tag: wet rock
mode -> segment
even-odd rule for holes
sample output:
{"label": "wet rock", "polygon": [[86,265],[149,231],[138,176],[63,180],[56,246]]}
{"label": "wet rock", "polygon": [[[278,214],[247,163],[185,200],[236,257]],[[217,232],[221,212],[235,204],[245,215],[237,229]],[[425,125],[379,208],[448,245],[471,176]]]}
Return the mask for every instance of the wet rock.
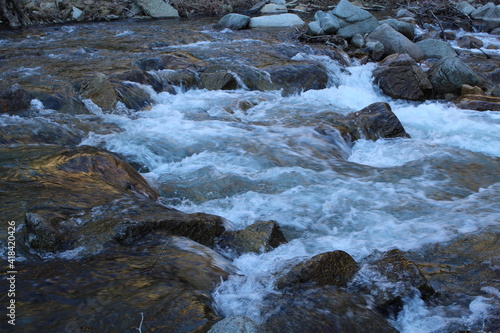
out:
{"label": "wet rock", "polygon": [[209,90],[234,90],[239,88],[238,81],[234,74],[227,71],[215,71],[217,72],[201,73],[200,78],[201,88]]}
{"label": "wet rock", "polygon": [[232,332],[245,333],[258,333],[262,332],[259,326],[253,321],[247,317],[238,315],[238,316],[229,317],[225,318],[217,323],[213,326],[211,328],[207,333],[228,333]]}
{"label": "wet rock", "polygon": [[23,313],[23,332],[40,332],[50,328],[55,331],[100,331],[104,326],[108,330],[124,332],[131,332],[139,327],[145,330],[164,331],[167,326],[169,332],[194,332],[207,331],[216,322],[220,320],[213,308],[210,294],[216,285],[234,271],[234,267],[225,259],[213,251],[187,239],[180,237],[164,237],[158,238],[146,239],[129,248],[115,247],[90,258],[74,260],[53,260],[23,265],[23,278],[18,285],[20,292],[19,297],[31,305]]}
{"label": "wet rock", "polygon": [[255,223],[242,230],[236,231],[227,231],[221,235],[216,244],[221,248],[239,254],[250,252],[260,253],[269,251],[283,244],[288,242],[275,221],[264,221]]}
{"label": "wet rock", "polygon": [[427,39],[414,43],[423,50],[425,59],[440,59],[446,57],[454,57],[458,54],[456,52],[450,44],[444,41],[436,39]]}
{"label": "wet rock", "polygon": [[413,40],[415,36],[415,26],[416,25],[394,19],[386,19],[379,22],[382,24],[386,23],[399,32],[405,36],[410,40]]}
{"label": "wet rock", "polygon": [[430,93],[432,86],[425,73],[409,55],[405,54],[395,54],[388,57],[381,62],[373,73],[376,83],[386,95],[396,99],[419,100],[424,100]]}
{"label": "wet rock", "polygon": [[0,111],[4,113],[9,113],[13,114],[28,110],[31,106],[32,94],[26,90],[16,83],[4,91],[0,91]]}
{"label": "wet rock", "polygon": [[357,285],[361,289],[369,293],[373,298],[374,303],[378,310],[385,316],[396,315],[402,308],[403,304],[402,299],[418,293],[422,299],[427,300],[436,293],[416,264],[406,258],[403,252],[397,249],[385,252],[379,255],[375,254],[368,258],[369,264],[364,265],[355,279],[351,286],[351,290],[356,289],[352,287]]}
{"label": "wet rock", "polygon": [[256,90],[263,91],[276,89],[271,81],[269,73],[252,66],[233,64],[235,65],[214,65],[206,67],[200,74],[201,86],[203,88],[214,90],[220,89],[231,90],[244,87],[250,90]]}
{"label": "wet rock", "polygon": [[138,84],[131,82],[115,81],[111,83],[118,95],[118,100],[122,102],[128,109],[135,110],[142,110],[150,107],[153,105],[153,101],[149,93],[142,88]]}
{"label": "wet rock", "polygon": [[175,18],[179,17],[179,13],[176,9],[166,2],[159,0],[136,0],[136,2],[142,9],[147,15],[153,18]]}
{"label": "wet rock", "polygon": [[321,289],[292,290],[294,292],[271,295],[264,301],[264,309],[269,316],[264,325],[265,332],[327,332],[338,333],[347,332],[370,333],[374,332],[387,333],[394,333],[398,332],[382,316],[368,307],[364,298],[360,296],[344,292],[334,287],[326,287]]}
{"label": "wet rock", "polygon": [[480,111],[500,111],[500,97],[489,96],[481,95],[468,94],[461,97],[455,104],[458,107],[462,109],[466,109]]}
{"label": "wet rock", "polygon": [[237,30],[244,29],[248,27],[250,21],[250,17],[245,15],[231,13],[226,15],[220,19],[216,26],[218,29],[222,29],[227,28],[233,30]]}
{"label": "wet rock", "polygon": [[480,87],[476,86],[469,86],[471,85],[464,84],[461,88],[461,96],[470,95],[484,95],[483,91]]}
{"label": "wet rock", "polygon": [[416,45],[403,35],[395,30],[387,24],[382,24],[375,28],[367,37],[367,41],[378,41],[384,45],[384,55],[388,55],[396,53],[404,53],[408,54],[417,61],[424,59],[424,54],[421,48]]}
{"label": "wet rock", "polygon": [[312,89],[323,89],[327,87],[329,78],[325,68],[321,64],[304,62],[304,63],[286,65],[284,66],[276,66],[266,67],[265,69],[270,75],[272,83],[276,89],[281,89],[284,96],[298,93]]}
{"label": "wet rock", "polygon": [[406,132],[400,121],[392,111],[389,105],[386,103],[378,102],[380,103],[374,103],[356,112],[349,114],[347,118],[347,123],[355,129],[351,134],[354,139],[358,139],[362,138],[372,140],[376,140],[380,138],[391,138],[400,137],[407,138],[410,136]]}
{"label": "wet rock", "polygon": [[471,49],[479,48],[483,47],[483,43],[480,39],[470,36],[464,36],[457,39],[457,45],[462,48]]}
{"label": "wet rock", "polygon": [[479,82],[477,76],[470,67],[457,57],[445,57],[438,61],[430,70],[428,74],[430,80],[435,91],[439,93],[456,93],[459,91],[463,84],[475,85]]}
{"label": "wet rock", "polygon": [[197,87],[200,83],[200,79],[195,71],[188,69],[181,69],[179,70],[162,70],[155,73],[156,76],[161,83],[163,87],[171,85],[181,87],[186,90],[188,90]]}
{"label": "wet rock", "polygon": [[110,81],[105,74],[101,73],[97,73],[90,79],[84,82],[81,87],[79,93],[83,99],[89,99],[95,104],[104,110],[110,110],[114,108],[118,100],[118,95]]}
{"label": "wet rock", "polygon": [[277,27],[299,27],[304,25],[305,23],[300,17],[295,14],[286,13],[286,14],[271,15],[256,17],[252,17],[249,24],[249,28],[256,28]]}
{"label": "wet rock", "polygon": [[288,287],[292,287],[299,284],[310,283],[320,286],[335,286],[344,287],[351,280],[360,267],[350,255],[343,251],[337,250],[338,251],[327,252],[319,254],[295,266],[281,278],[277,280],[276,285],[279,290]]}
{"label": "wet rock", "polygon": [[15,120],[11,122],[8,118],[1,123],[5,126],[0,126],[0,145],[6,145],[15,144],[19,145],[28,144],[45,144],[68,145],[78,145],[86,135],[83,131],[72,127],[64,126],[42,118],[35,118],[25,122],[20,122]]}

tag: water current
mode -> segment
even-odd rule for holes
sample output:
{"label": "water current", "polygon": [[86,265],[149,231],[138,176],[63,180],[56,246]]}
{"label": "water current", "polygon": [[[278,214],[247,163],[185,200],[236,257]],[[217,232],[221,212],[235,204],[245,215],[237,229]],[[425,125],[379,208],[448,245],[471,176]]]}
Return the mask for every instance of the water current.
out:
{"label": "water current", "polygon": [[[345,72],[333,61],[319,57],[329,69],[333,81],[340,83],[320,90],[311,90],[285,97],[278,91],[252,91],[242,88],[231,91],[186,90],[178,87],[176,95],[149,90],[156,104],[148,111],[103,113],[98,108],[94,110],[100,122],[120,129],[103,134],[92,132],[80,143],[104,147],[140,165],[143,176],[160,191],[162,203],[186,212],[204,212],[224,216],[229,229],[239,230],[257,221],[274,220],[280,225],[290,242],[266,253],[250,253],[233,258],[239,273],[222,282],[213,294],[217,309],[225,316],[242,314],[260,323],[264,318],[260,305],[265,295],[277,292],[272,286],[277,274],[293,264],[325,251],[345,250],[359,262],[375,250],[382,251],[393,249],[420,251],[430,245],[451,240],[462,234],[474,232],[499,223],[500,209],[499,203],[500,114],[496,112],[481,112],[459,109],[446,102],[431,101],[420,103],[393,100],[383,95],[373,83],[372,74],[375,64],[352,64]],[[436,307],[424,303],[418,298],[405,300],[404,310],[391,323],[403,333],[436,332],[454,323],[475,324],[496,313],[491,301],[500,297],[498,289],[485,287],[486,296],[472,295],[472,301],[464,305],[452,304]],[[327,111],[348,114],[376,102],[387,102],[412,138],[360,140],[351,145],[338,136],[337,140],[328,140],[315,129],[328,124],[322,115]],[[217,32],[205,27],[203,33],[208,40],[171,46],[169,50],[193,50],[200,52],[213,48],[243,48],[253,43],[267,43],[254,39],[235,39],[233,31]],[[144,38],[130,26],[115,31],[122,38]],[[40,68],[24,68],[24,75],[32,75]],[[4,121],[26,121],[12,116],[1,116]],[[298,50],[296,58],[312,57]],[[74,30],[60,31],[70,38]],[[50,110],[42,110],[51,118]]]}

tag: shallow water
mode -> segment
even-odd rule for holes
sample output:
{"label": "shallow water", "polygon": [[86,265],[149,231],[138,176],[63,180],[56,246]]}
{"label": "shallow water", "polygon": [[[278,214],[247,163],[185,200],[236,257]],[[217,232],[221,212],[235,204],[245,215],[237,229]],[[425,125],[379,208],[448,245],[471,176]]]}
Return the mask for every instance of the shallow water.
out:
{"label": "shallow water", "polygon": [[[478,231],[499,223],[500,165],[500,114],[496,112],[478,112],[458,109],[450,104],[438,102],[415,103],[396,101],[383,96],[372,82],[371,75],[374,65],[354,65],[343,71],[331,60],[323,59],[331,74],[331,86],[321,90],[312,90],[286,97],[277,91],[260,92],[241,89],[233,91],[179,90],[176,95],[152,92],[156,104],[149,111],[100,114],[95,116],[107,131],[92,130],[80,143],[101,146],[118,153],[140,166],[143,176],[160,191],[163,203],[186,212],[202,212],[224,216],[230,229],[242,229],[256,221],[276,220],[290,241],[268,253],[242,255],[233,261],[239,272],[221,284],[214,294],[217,309],[225,316],[241,314],[260,322],[265,318],[260,304],[266,295],[274,292],[273,283],[278,273],[304,259],[325,251],[344,250],[360,261],[375,250],[384,251],[395,248],[419,251],[430,244],[448,241],[462,234]],[[477,326],[477,322],[496,314],[486,298],[499,299],[498,291],[491,286],[486,292],[491,296],[473,295],[467,307],[452,304],[433,307],[415,299],[405,300],[405,308],[392,323],[402,332],[437,332],[453,323]],[[375,102],[388,102],[412,138],[383,139],[376,141],[359,140],[353,145],[343,140],[322,115],[328,112],[347,114]],[[144,55],[149,43],[158,39],[155,33],[165,33],[155,24],[136,24],[126,25],[98,26],[106,38],[98,44],[90,43],[95,50],[75,47],[75,52],[82,54],[106,70],[109,58],[102,49],[108,38],[119,38],[119,46],[108,48],[118,58],[129,52]],[[235,50],[257,44],[261,46],[276,41],[248,37],[249,32],[216,32],[205,26],[202,34],[188,35],[167,50],[188,49],[210,57],[209,49],[224,48]],[[55,49],[43,51],[44,57],[62,60],[73,56],[66,50],[57,56],[55,44],[69,40],[76,44],[89,42],[91,26],[80,25],[47,30],[46,34],[25,36],[16,43],[32,45],[34,49],[49,46]],[[42,75],[45,67],[30,66],[4,71],[3,76],[25,78],[31,75]],[[308,57],[306,48],[297,46],[297,59]],[[319,126],[331,128],[329,135],[323,135],[314,129]],[[80,70],[80,65],[75,68],[63,67],[57,75]],[[0,126],[15,121],[15,117],[2,116]],[[250,104],[251,108],[241,108],[241,101]],[[125,66],[123,58],[116,66]],[[106,56],[106,63],[98,59]]]}

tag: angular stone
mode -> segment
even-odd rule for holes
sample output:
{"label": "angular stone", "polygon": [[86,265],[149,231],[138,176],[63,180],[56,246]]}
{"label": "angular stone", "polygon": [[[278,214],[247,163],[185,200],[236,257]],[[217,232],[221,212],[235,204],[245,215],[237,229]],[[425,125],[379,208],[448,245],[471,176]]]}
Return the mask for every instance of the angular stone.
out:
{"label": "angular stone", "polygon": [[455,103],[458,108],[465,109],[480,111],[500,111],[500,97],[487,96],[483,95],[464,95]]}
{"label": "angular stone", "polygon": [[144,11],[147,15],[153,18],[175,18],[179,17],[179,13],[176,9],[166,2],[162,0],[136,0],[136,2]]}
{"label": "angular stone", "polygon": [[426,75],[423,71],[409,55],[405,54],[396,54],[387,57],[377,68],[373,73],[376,82],[385,94],[393,98],[399,99],[416,100],[414,101],[423,100],[430,92],[432,86]]}
{"label": "angular stone", "polygon": [[457,39],[457,45],[462,48],[471,49],[475,49],[483,47],[483,42],[479,39],[472,36],[464,36]]}
{"label": "angular stone", "polygon": [[102,73],[97,73],[90,79],[89,79],[83,83],[80,89],[80,94],[83,99],[89,99],[103,110],[110,110],[114,108],[118,100],[118,95],[116,91],[111,83],[108,79],[106,75]]}
{"label": "angular stone", "polygon": [[405,36],[410,40],[413,40],[415,36],[415,25],[413,24],[402,21],[395,19],[385,19],[387,20],[380,21],[380,24],[386,23]]}
{"label": "angular stone", "polygon": [[477,77],[473,70],[461,60],[456,57],[445,57],[438,61],[430,70],[428,74],[431,82],[436,92],[441,93],[455,93],[459,91],[463,84],[468,84],[472,86],[476,85],[479,82]]}
{"label": "angular stone", "polygon": [[31,93],[24,89],[18,84],[16,83],[4,91],[0,91],[0,112],[11,113],[17,113],[29,109],[31,105],[32,95]]}

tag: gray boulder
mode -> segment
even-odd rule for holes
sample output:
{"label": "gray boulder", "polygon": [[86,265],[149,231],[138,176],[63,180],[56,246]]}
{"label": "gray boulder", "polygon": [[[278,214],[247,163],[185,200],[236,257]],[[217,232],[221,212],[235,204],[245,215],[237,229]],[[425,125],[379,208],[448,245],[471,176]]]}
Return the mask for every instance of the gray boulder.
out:
{"label": "gray boulder", "polygon": [[178,11],[173,7],[169,4],[162,0],[137,0],[136,2],[143,11],[149,16],[153,18],[172,18],[179,17]]}
{"label": "gray boulder", "polygon": [[337,17],[335,16],[330,12],[325,13],[322,11],[317,11],[314,17],[315,18],[315,22],[318,22],[321,28],[324,32],[324,34],[332,34],[336,33],[339,28],[341,27],[341,23]]}
{"label": "gray boulder", "polygon": [[466,15],[471,15],[476,9],[470,4],[466,1],[459,2],[456,7],[457,9],[457,10]]}
{"label": "gray boulder", "polygon": [[385,52],[384,45],[381,43],[377,41],[371,41],[366,43],[366,49],[365,47],[366,52],[370,55],[370,58],[374,61],[380,61],[383,57]]}
{"label": "gray boulder", "polygon": [[322,29],[319,21],[313,21],[308,24],[307,34],[313,36],[325,35],[325,33],[323,29]]}
{"label": "gray boulder", "polygon": [[340,27],[336,34],[347,39],[352,38],[355,34],[359,34],[363,35],[369,33],[379,25],[379,21],[368,12],[352,4],[347,0],[341,0],[334,10],[331,13],[339,19]]}
{"label": "gray boulder", "polygon": [[420,47],[416,45],[406,37],[402,34],[398,32],[389,25],[387,24],[382,24],[375,28],[367,37],[367,41],[377,41],[383,44],[384,48],[384,55],[388,55],[396,53],[404,53],[408,54],[417,61],[421,61],[424,57],[424,53]]}
{"label": "gray boulder", "polygon": [[470,15],[473,19],[484,19],[490,17],[495,13],[496,7],[494,3],[490,2],[488,2],[488,3],[474,10]]}
{"label": "gray boulder", "polygon": [[267,27],[289,27],[302,26],[306,23],[298,16],[299,15],[286,13],[287,14],[272,15],[256,17],[252,17],[249,24],[250,28]]}
{"label": "gray boulder", "polygon": [[386,23],[390,25],[392,27],[397,31],[401,33],[408,38],[408,39],[413,40],[415,36],[415,25],[410,23],[405,22],[395,19],[387,19],[379,22],[382,23],[380,24]]}
{"label": "gray boulder", "polygon": [[398,99],[415,100],[424,100],[432,88],[432,86],[425,73],[409,55],[405,54],[395,54],[390,56],[380,63],[378,67],[373,73],[375,81],[383,92],[390,97]]}
{"label": "gray boulder", "polygon": [[435,91],[439,93],[458,93],[463,84],[467,84],[474,86],[479,82],[478,78],[471,68],[458,58],[456,57],[445,57],[438,61],[429,71],[429,78]]}
{"label": "gray boulder", "polygon": [[286,6],[279,4],[269,3],[271,4],[267,4],[262,7],[261,12],[263,14],[274,14],[287,13],[288,10]]}
{"label": "gray boulder", "polygon": [[448,43],[444,41],[436,39],[427,39],[414,43],[422,49],[424,53],[425,59],[432,59],[430,58],[440,59],[444,57],[453,57],[457,55],[457,54],[453,47]]}
{"label": "gray boulder", "polygon": [[250,21],[250,17],[245,15],[237,14],[231,13],[233,14],[228,14],[221,18],[217,24],[217,28],[222,28],[220,29],[226,28],[234,30],[238,30],[243,29],[247,27]]}
{"label": "gray boulder", "polygon": [[360,48],[364,46],[365,42],[364,37],[360,34],[355,34],[352,38],[350,42],[351,44],[352,45],[358,48]]}

